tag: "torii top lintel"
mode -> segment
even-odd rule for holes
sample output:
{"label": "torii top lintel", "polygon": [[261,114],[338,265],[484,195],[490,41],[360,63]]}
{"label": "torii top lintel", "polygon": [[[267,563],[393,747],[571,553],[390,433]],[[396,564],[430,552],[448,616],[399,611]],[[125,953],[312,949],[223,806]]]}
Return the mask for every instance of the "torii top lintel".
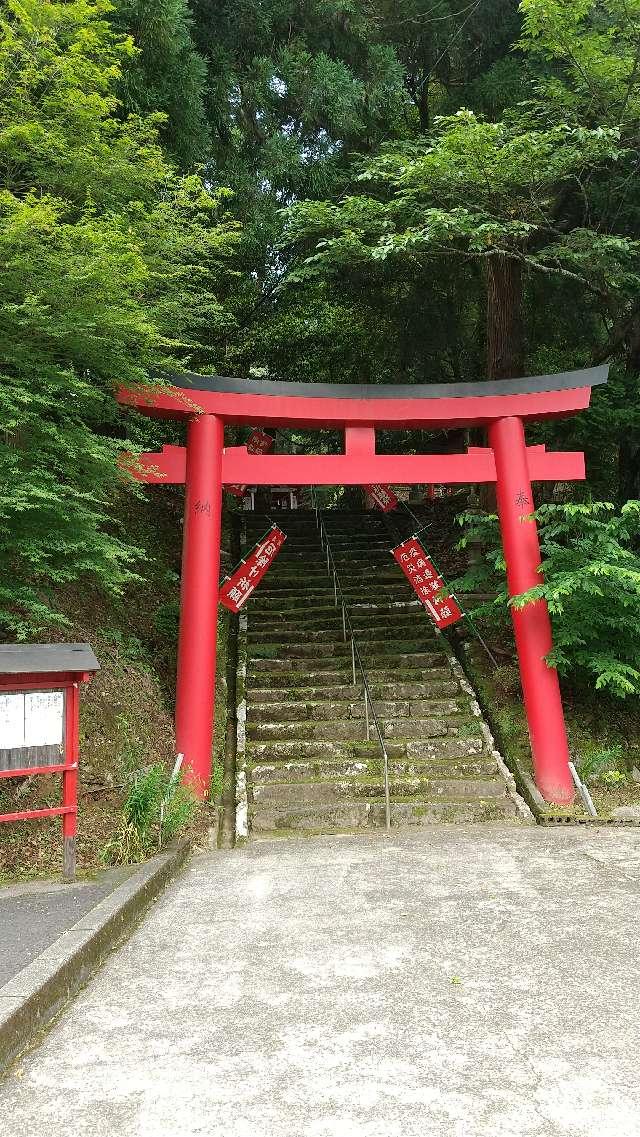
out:
{"label": "torii top lintel", "polygon": [[187,373],[170,377],[170,385],[119,390],[118,401],[151,416],[166,418],[188,418],[196,414],[215,414],[229,424],[301,427],[312,429],[342,428],[347,425],[395,428],[440,429],[489,424],[495,420],[515,416],[526,422],[570,415],[589,407],[592,387],[607,382],[608,366],[602,366],[579,371],[518,379],[455,384],[389,385],[318,384],[230,378]]}

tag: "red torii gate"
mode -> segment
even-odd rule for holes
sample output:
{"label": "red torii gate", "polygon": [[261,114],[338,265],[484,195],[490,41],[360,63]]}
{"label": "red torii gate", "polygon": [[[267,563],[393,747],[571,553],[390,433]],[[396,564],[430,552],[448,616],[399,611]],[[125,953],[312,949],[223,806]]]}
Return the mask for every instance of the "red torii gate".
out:
{"label": "red torii gate", "polygon": [[[170,386],[122,389],[117,400],[150,416],[187,420],[187,446],[165,446],[160,453],[141,455],[130,469],[140,482],[186,484],[176,702],[176,740],[192,785],[204,796],[209,788],[214,709],[222,487],[231,484],[359,485],[375,483],[495,483],[510,596],[517,595],[540,583],[540,554],[531,482],[582,480],[586,475],[582,453],[547,453],[544,446],[526,447],[524,423],[573,415],[589,406],[592,386],[607,382],[607,366],[559,375],[476,383],[405,386],[324,385],[248,380],[190,374],[172,377]],[[558,674],[544,662],[553,645],[547,603],[540,601],[512,613],[537,786],[546,800],[560,804],[572,802],[574,794]],[[224,424],[344,430],[345,449],[342,455],[250,455],[245,446],[224,448]],[[377,455],[375,429],[448,429],[482,425],[488,429],[489,447],[470,447],[465,453],[438,455]]]}

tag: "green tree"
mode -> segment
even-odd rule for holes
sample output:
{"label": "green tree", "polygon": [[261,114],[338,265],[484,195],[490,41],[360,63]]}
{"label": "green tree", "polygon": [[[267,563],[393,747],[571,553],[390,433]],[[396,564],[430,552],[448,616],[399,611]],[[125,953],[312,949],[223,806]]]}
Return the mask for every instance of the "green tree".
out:
{"label": "green tree", "polygon": [[[283,221],[280,207],[301,198],[335,200],[345,191],[354,154],[372,154],[386,139],[412,137],[445,109],[458,105],[462,90],[484,103],[499,102],[515,84],[497,77],[482,87],[485,70],[491,71],[520,31],[516,0],[477,0],[466,6],[451,0],[367,0],[366,4],[345,0],[266,0],[258,5],[238,0],[196,0],[193,6],[198,47],[209,66],[208,114],[212,132],[211,170],[216,179],[233,188],[244,225],[243,263],[246,268],[242,332],[237,341],[234,364],[239,371],[258,364],[280,374],[323,378],[329,368],[346,379],[360,368],[371,375],[413,365],[411,337],[405,334],[407,315],[413,308],[413,284],[409,274],[397,289],[380,288],[375,313],[369,312],[366,286],[362,303],[344,304],[333,295],[317,296],[309,290],[295,303],[278,290],[291,256],[280,244]],[[400,330],[409,354],[392,350]],[[411,331],[426,323],[421,311]]]}
{"label": "green tree", "polygon": [[[637,495],[640,482],[640,417],[638,391],[640,339],[637,165],[640,18],[638,4],[522,0],[523,32],[513,59],[518,71],[519,100],[494,121],[466,108],[432,119],[428,133],[386,141],[376,154],[356,161],[343,195],[294,203],[288,210],[283,257],[297,256],[288,278],[292,295],[340,294],[342,304],[359,308],[360,321],[377,327],[376,300],[366,300],[366,289],[404,298],[394,337],[414,366],[400,368],[404,378],[435,379],[452,370],[456,378],[497,377],[565,369],[610,359],[615,364],[609,389],[595,394],[593,411],[578,424],[541,429],[540,440],[575,442],[587,448],[596,489],[624,500]],[[467,85],[464,92],[487,106],[491,79],[502,60]],[[425,325],[436,342],[439,329],[450,350],[425,351]],[[433,353],[443,361],[434,373]]]}
{"label": "green tree", "polygon": [[629,501],[619,512],[609,503],[542,506],[535,514],[539,525],[544,582],[509,602],[504,584],[504,562],[498,533],[497,516],[466,514],[458,518],[466,530],[459,547],[480,542],[486,550],[484,556],[456,585],[461,589],[498,591],[497,599],[477,610],[478,614],[498,624],[506,623],[507,603],[520,607],[544,597],[553,620],[554,646],[549,662],[588,691],[592,686],[618,699],[640,694],[640,559],[637,548],[640,535],[640,501]]}
{"label": "green tree", "polygon": [[0,269],[3,298],[0,320],[0,418],[3,430],[0,458],[0,621],[17,635],[25,635],[55,615],[55,589],[88,573],[107,589],[120,590],[132,573],[137,552],[114,522],[119,497],[126,489],[117,469],[117,452],[125,444],[124,428],[112,394],[118,384],[144,382],[151,371],[185,362],[212,364],[211,336],[221,338],[231,319],[222,301],[229,286],[228,256],[236,240],[237,225],[224,217],[225,197],[211,193],[196,179],[179,180],[160,149],[155,119],[122,118],[114,91],[121,78],[121,63],[132,57],[132,40],[114,34],[107,20],[109,5],[99,0],[48,3],[43,0],[9,0],[0,23]]}
{"label": "green tree", "polygon": [[112,25],[131,36],[137,50],[131,54],[124,64],[118,90],[125,113],[144,115],[160,111],[165,117],[160,127],[160,139],[182,169],[188,170],[207,159],[210,152],[210,134],[205,111],[207,76],[207,65],[195,48],[193,36],[193,22],[187,0],[117,0],[111,19]]}

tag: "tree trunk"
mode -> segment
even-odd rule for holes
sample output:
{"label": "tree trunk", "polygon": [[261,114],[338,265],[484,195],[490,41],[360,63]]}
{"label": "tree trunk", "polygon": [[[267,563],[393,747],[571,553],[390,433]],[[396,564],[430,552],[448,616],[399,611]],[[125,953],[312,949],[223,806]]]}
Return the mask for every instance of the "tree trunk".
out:
{"label": "tree trunk", "polygon": [[[486,265],[487,307],[487,378],[498,380],[521,377],[524,371],[524,342],[522,312],[522,272],[520,263],[503,255],[488,257]],[[495,485],[482,485],[479,494],[481,506],[487,512],[496,512],[497,506]]]}
{"label": "tree trunk", "polygon": [[[618,458],[618,497],[621,505],[630,500],[640,500],[640,436],[631,427],[624,432],[619,441]],[[636,403],[638,398],[638,377],[640,373],[640,318],[636,317],[629,329],[626,339],[627,357],[625,370],[626,388],[630,405]]]}
{"label": "tree trunk", "polygon": [[522,310],[522,271],[520,263],[506,256],[498,255],[487,259],[487,378],[492,379],[516,378],[522,376],[524,368],[524,344]]}
{"label": "tree trunk", "polygon": [[621,505],[630,500],[640,500],[640,439],[625,437],[620,441],[619,452],[619,498]]}

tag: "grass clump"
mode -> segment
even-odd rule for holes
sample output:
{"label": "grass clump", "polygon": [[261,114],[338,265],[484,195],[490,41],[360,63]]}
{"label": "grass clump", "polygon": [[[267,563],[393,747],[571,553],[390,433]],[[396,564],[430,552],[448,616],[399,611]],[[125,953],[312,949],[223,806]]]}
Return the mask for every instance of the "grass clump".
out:
{"label": "grass clump", "polygon": [[163,764],[157,763],[135,774],[132,779],[128,793],[123,805],[120,826],[102,850],[101,859],[108,864],[123,864],[139,862],[183,832],[194,818],[201,804],[193,792],[179,781],[179,771],[169,775]]}

